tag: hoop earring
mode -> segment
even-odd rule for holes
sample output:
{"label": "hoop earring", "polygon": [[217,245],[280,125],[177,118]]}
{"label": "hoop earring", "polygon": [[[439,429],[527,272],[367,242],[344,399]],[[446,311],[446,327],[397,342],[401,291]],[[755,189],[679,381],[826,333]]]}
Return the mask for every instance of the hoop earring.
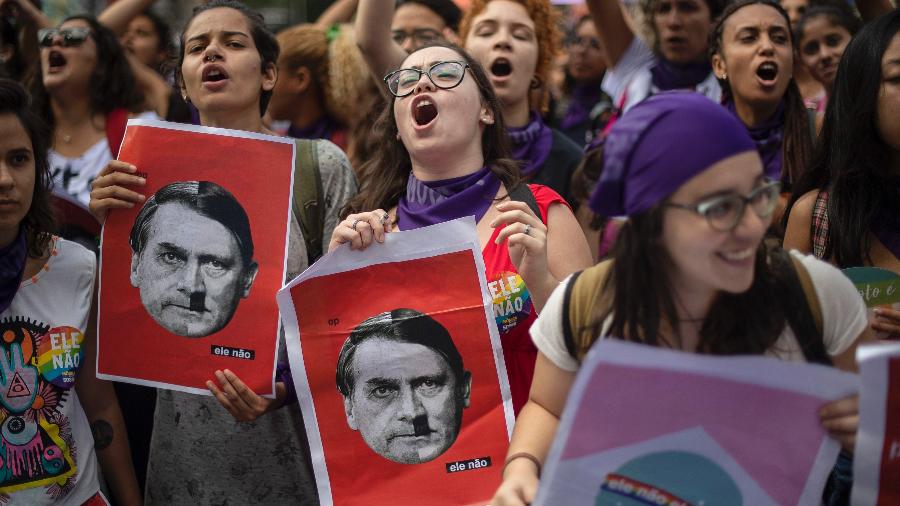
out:
{"label": "hoop earring", "polygon": [[542,87],[542,84],[540,80],[537,76],[533,76],[533,77],[530,83],[530,89],[534,90],[538,89]]}

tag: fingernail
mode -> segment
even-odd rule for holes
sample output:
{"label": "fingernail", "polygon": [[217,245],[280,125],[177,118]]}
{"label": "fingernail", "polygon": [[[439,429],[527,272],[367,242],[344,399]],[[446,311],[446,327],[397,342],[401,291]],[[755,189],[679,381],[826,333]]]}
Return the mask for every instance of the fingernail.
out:
{"label": "fingernail", "polygon": [[883,311],[879,308],[876,308],[873,310],[874,314],[879,316],[882,315]]}

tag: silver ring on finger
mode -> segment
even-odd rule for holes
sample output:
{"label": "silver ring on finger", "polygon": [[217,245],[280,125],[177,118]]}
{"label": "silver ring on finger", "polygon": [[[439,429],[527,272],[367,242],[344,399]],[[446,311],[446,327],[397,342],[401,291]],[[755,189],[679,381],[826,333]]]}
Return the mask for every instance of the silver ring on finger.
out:
{"label": "silver ring on finger", "polygon": [[363,221],[362,219],[358,218],[356,219],[354,219],[350,225],[350,228],[354,230],[354,231],[358,231],[357,228],[356,228],[359,222]]}
{"label": "silver ring on finger", "polygon": [[388,213],[384,213],[382,217],[381,218],[381,223],[384,224],[388,223],[389,219],[390,218]]}
{"label": "silver ring on finger", "polygon": [[531,232],[532,227],[530,224],[526,224],[524,229],[523,232],[526,235],[530,235],[530,230]]}

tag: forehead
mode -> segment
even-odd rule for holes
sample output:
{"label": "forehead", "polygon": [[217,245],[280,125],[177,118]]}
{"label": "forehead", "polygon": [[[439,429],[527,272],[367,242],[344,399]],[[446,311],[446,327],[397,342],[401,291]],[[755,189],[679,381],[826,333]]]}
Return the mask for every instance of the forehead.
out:
{"label": "forehead", "polygon": [[763,175],[763,166],[758,153],[754,150],[736,154],[715,163],[683,184],[673,196],[673,201],[682,199],[690,201],[709,194],[730,191],[744,193],[750,190],[753,186]]}
{"label": "forehead", "polygon": [[597,36],[597,31],[595,26],[592,20],[587,19],[578,24],[576,29],[576,33],[580,36]]}
{"label": "forehead", "polygon": [[139,15],[132,20],[129,24],[129,28],[133,29],[138,28],[155,32],[155,27],[153,23],[150,18],[144,15]]}
{"label": "forehead", "polygon": [[835,30],[840,30],[849,34],[848,30],[837,24],[832,22],[830,16],[826,15],[818,15],[806,21],[803,32],[803,38],[804,40],[814,35],[824,34],[822,32],[831,32]]}
{"label": "forehead", "polygon": [[745,28],[756,28],[766,30],[772,27],[780,27],[788,30],[789,21],[784,18],[779,11],[769,5],[757,4],[753,4],[741,8],[735,12],[727,19],[724,27],[724,31],[736,31]]}
{"label": "forehead", "polygon": [[785,9],[794,8],[798,8],[807,6],[809,2],[808,0],[782,0],[779,2]]}
{"label": "forehead", "polygon": [[32,149],[32,145],[31,140],[18,117],[12,113],[0,114],[0,151],[4,152],[13,149]]}
{"label": "forehead", "polygon": [[434,30],[441,31],[446,25],[442,17],[428,7],[417,3],[407,2],[398,7],[395,12],[392,21],[392,29],[398,29],[409,30],[429,28]]}
{"label": "forehead", "polygon": [[151,233],[148,238],[148,247],[162,243],[167,243],[196,254],[208,254],[220,256],[235,256],[239,253],[237,242],[232,234],[224,225],[217,221],[201,214],[195,210],[181,203],[170,202],[160,205],[154,214],[151,221]]}
{"label": "forehead", "polygon": [[194,17],[184,31],[185,40],[189,39],[194,36],[222,31],[237,32],[243,32],[249,36],[251,32],[249,22],[245,16],[239,11],[235,9],[227,7],[219,7],[204,11]]}
{"label": "forehead", "polygon": [[535,24],[524,5],[515,1],[507,0],[493,0],[488,2],[483,11],[473,18],[473,25],[485,21],[492,21],[500,23],[512,23],[525,25],[534,28]]}
{"label": "forehead", "polygon": [[73,28],[77,27],[82,28],[90,28],[90,26],[86,20],[80,19],[74,19],[63,22],[59,27],[62,28]]}
{"label": "forehead", "polygon": [[893,38],[884,53],[882,60],[882,65],[886,67],[889,65],[900,66],[900,32],[898,32]]}
{"label": "forehead", "polygon": [[364,382],[372,378],[396,379],[400,380],[449,373],[449,365],[441,355],[429,347],[419,344],[392,340],[375,337],[367,340],[358,345],[354,354],[353,366],[358,382]]}
{"label": "forehead", "polygon": [[405,59],[401,67],[403,68],[418,67],[423,69],[439,61],[463,61],[464,59],[460,54],[450,48],[442,47],[430,47],[413,52]]}

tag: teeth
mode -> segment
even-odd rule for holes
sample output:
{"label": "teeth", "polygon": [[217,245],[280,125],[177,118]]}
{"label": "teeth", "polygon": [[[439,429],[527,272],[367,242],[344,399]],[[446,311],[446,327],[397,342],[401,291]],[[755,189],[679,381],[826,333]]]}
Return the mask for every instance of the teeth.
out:
{"label": "teeth", "polygon": [[735,261],[739,261],[744,260],[752,256],[755,252],[755,248],[748,248],[743,250],[732,252],[722,252],[721,254],[726,260]]}
{"label": "teeth", "polygon": [[424,99],[418,103],[416,107],[419,108],[429,105],[433,105],[431,101],[427,99]]}

